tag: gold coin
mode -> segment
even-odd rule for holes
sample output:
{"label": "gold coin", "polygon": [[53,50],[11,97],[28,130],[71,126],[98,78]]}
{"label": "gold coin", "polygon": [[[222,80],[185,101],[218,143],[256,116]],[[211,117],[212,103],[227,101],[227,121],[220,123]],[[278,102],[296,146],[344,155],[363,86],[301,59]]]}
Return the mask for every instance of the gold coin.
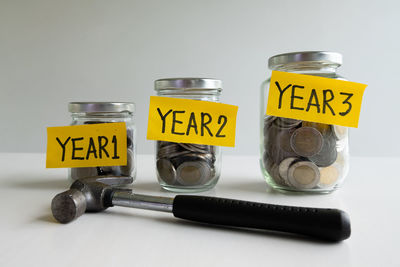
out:
{"label": "gold coin", "polygon": [[339,140],[341,140],[345,138],[348,134],[348,128],[343,126],[336,125],[332,125],[333,130],[335,137]]}
{"label": "gold coin", "polygon": [[316,129],[323,135],[329,135],[331,132],[331,125],[327,124],[313,122],[303,121],[302,124],[303,127],[312,127]]}
{"label": "gold coin", "polygon": [[334,185],[338,179],[340,174],[338,169],[335,165],[331,165],[331,166],[323,168],[321,168],[320,173],[320,181],[318,185],[321,187],[330,187]]}

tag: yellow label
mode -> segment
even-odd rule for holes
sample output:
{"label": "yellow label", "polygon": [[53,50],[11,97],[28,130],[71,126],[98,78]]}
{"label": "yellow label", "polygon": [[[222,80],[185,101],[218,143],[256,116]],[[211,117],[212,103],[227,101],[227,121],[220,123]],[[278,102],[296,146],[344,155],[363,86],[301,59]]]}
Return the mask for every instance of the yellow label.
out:
{"label": "yellow label", "polygon": [[127,141],[126,124],[123,122],[119,123],[107,123],[71,126],[55,127],[47,127],[47,149],[46,168],[60,168],[110,166],[125,166],[127,163]]}
{"label": "yellow label", "polygon": [[147,139],[153,140],[210,145],[234,147],[235,143],[235,139],[236,119],[238,107],[233,105],[204,101],[165,97],[151,96],[148,121]]}
{"label": "yellow label", "polygon": [[352,127],[358,127],[359,118],[363,94],[367,85],[359,83],[333,79],[315,76],[290,73],[287,72],[273,71],[270,84],[267,108],[266,114],[269,115],[321,123],[338,125]]}

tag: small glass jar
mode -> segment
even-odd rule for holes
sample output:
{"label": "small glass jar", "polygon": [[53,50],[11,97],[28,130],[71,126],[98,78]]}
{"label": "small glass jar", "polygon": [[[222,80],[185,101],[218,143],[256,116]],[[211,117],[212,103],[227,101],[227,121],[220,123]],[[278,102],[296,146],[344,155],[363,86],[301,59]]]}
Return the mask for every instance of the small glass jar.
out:
{"label": "small glass jar", "polygon": [[[316,193],[328,193],[338,188],[346,177],[349,167],[348,127],[304,121],[286,118],[265,115],[270,78],[262,84],[261,91],[260,163],[262,172],[268,184],[277,190]],[[270,69],[280,71],[319,76],[328,78],[345,80],[336,73],[337,68],[343,63],[341,54],[333,52],[312,51],[310,52],[299,52],[276,55],[270,58],[268,64]]]}
{"label": "small glass jar", "polygon": [[[158,181],[163,188],[170,191],[179,192],[195,192],[208,190],[214,187],[220,177],[221,157],[220,147],[216,146],[162,141],[156,141],[156,165]],[[206,101],[219,102],[219,98],[222,91],[222,82],[219,80],[204,78],[170,78],[168,79],[160,79],[155,81],[155,88],[158,96],[180,98]]]}
{"label": "small glass jar", "polygon": [[72,121],[70,125],[80,125],[105,123],[124,122],[126,123],[127,136],[127,166],[105,166],[89,167],[69,168],[69,178],[71,182],[82,178],[111,176],[132,177],[134,181],[136,174],[136,131],[134,119],[135,105],[134,103],[126,102],[69,102],[69,112],[71,112]]}

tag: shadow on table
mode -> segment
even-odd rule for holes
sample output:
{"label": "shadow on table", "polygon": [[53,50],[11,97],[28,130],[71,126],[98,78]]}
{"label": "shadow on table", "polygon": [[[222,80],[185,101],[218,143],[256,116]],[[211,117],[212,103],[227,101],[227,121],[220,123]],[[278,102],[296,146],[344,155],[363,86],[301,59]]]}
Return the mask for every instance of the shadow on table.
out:
{"label": "shadow on table", "polygon": [[254,192],[263,193],[267,192],[269,188],[268,188],[266,183],[263,181],[245,181],[245,179],[244,178],[242,182],[229,183],[225,183],[217,184],[216,186],[220,189],[226,189],[230,191],[239,191]]}
{"label": "shadow on table", "polygon": [[226,183],[219,186],[220,189],[226,189],[230,191],[242,192],[251,193],[249,192],[257,193],[261,193],[265,194],[266,193],[270,195],[279,195],[292,196],[307,195],[307,193],[291,191],[285,191],[283,190],[279,191],[274,189],[270,186],[264,181],[245,181],[245,179],[244,178],[242,182],[237,182],[230,184]]}
{"label": "shadow on table", "polygon": [[59,224],[59,222],[57,222],[55,218],[52,216],[51,211],[50,213],[42,215],[36,218],[34,221],[38,221],[50,223],[55,223]]}

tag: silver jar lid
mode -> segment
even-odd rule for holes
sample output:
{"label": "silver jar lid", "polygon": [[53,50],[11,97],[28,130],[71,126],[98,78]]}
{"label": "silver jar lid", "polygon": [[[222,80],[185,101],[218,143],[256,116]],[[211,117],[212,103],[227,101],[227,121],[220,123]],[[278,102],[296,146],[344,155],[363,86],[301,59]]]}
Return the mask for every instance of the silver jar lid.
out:
{"label": "silver jar lid", "polygon": [[281,54],[270,57],[268,61],[268,66],[271,70],[277,66],[295,62],[322,62],[328,64],[333,64],[338,66],[342,65],[343,60],[341,54],[336,52],[320,51],[305,51],[301,52],[297,52]]}
{"label": "silver jar lid", "polygon": [[70,102],[68,106],[69,112],[74,113],[92,113],[101,112],[108,113],[121,112],[125,112],[134,113],[135,111],[135,104],[131,102]]}
{"label": "silver jar lid", "polygon": [[163,79],[159,79],[155,81],[155,90],[159,90],[180,89],[204,89],[217,90],[221,91],[222,89],[222,81],[220,80],[215,79],[211,78],[167,78]]}

